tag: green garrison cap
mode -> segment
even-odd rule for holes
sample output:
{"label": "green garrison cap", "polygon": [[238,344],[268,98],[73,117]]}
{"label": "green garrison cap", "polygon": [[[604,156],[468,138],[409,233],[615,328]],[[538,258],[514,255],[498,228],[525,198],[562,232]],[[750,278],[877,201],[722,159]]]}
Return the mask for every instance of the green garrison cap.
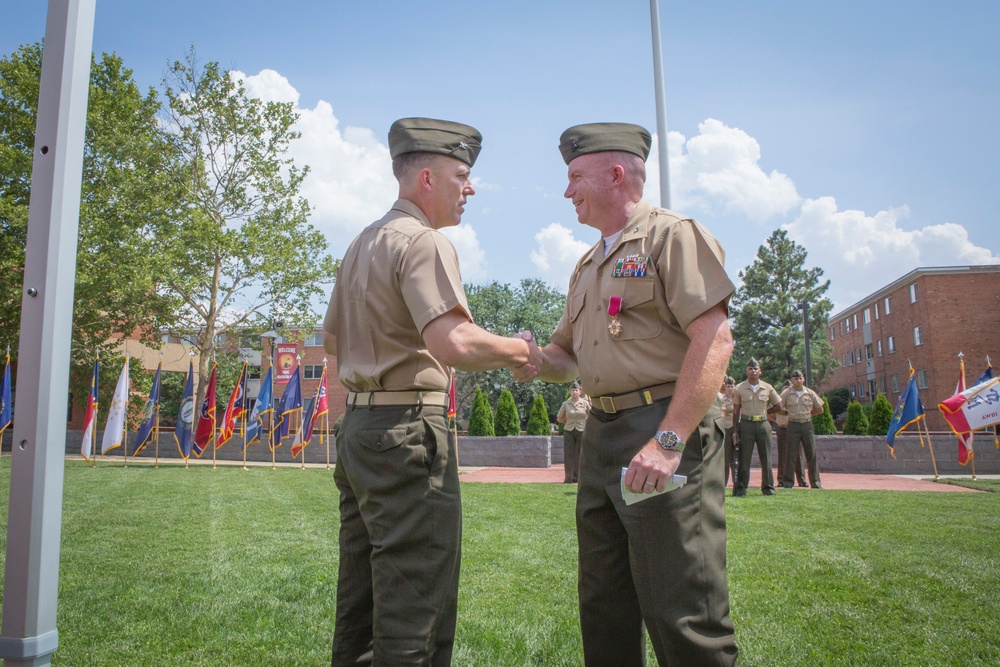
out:
{"label": "green garrison cap", "polygon": [[482,136],[476,129],[470,126],[454,122],[427,118],[403,118],[394,122],[390,128],[388,138],[391,158],[394,158],[404,153],[423,152],[446,155],[460,160],[469,166],[473,166],[481,149]]}
{"label": "green garrison cap", "polygon": [[573,126],[561,134],[559,148],[563,158],[567,165],[575,158],[586,154],[609,151],[623,151],[635,154],[645,161],[648,156],[651,145],[651,135],[646,129],[638,125],[623,123],[592,123]]}
{"label": "green garrison cap", "polygon": [[759,362],[755,358],[751,357],[746,366],[748,368],[759,368],[760,366]]}
{"label": "green garrison cap", "polygon": [[791,373],[790,378],[795,378],[804,379],[804,377],[803,373],[799,370],[795,370]]}

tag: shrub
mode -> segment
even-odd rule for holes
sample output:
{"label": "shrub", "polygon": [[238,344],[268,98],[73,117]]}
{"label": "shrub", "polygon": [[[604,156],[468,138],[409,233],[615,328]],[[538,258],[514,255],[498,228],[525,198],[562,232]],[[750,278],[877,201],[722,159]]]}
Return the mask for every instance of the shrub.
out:
{"label": "shrub", "polygon": [[831,411],[829,401],[823,398],[824,408],[824,413],[813,416],[812,419],[815,435],[835,435],[837,431]]}
{"label": "shrub", "polygon": [[494,418],[494,431],[496,436],[515,436],[520,435],[520,418],[511,390],[503,389],[498,400],[497,409]]}
{"label": "shrub", "polygon": [[486,394],[476,385],[474,398],[469,421],[468,435],[473,436],[493,436],[494,432],[493,415]]}
{"label": "shrub", "polygon": [[541,394],[536,394],[534,398],[527,425],[526,432],[529,435],[550,435],[551,429],[548,413],[544,398]]}
{"label": "shrub", "polygon": [[844,435],[868,435],[868,423],[861,405],[856,401],[851,401],[847,407],[847,417],[843,429]]}
{"label": "shrub", "polygon": [[840,415],[845,412],[850,401],[850,395],[847,389],[843,387],[839,387],[830,390],[824,395],[829,402],[830,410],[835,419]]}
{"label": "shrub", "polygon": [[874,402],[869,423],[868,434],[875,436],[886,436],[893,414],[893,409],[887,398],[882,393],[878,393]]}

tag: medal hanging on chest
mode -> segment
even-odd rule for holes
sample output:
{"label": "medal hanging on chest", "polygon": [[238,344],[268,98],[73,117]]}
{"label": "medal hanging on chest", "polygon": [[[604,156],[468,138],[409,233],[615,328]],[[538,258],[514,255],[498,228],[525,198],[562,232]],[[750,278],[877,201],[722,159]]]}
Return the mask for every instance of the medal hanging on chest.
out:
{"label": "medal hanging on chest", "polygon": [[618,316],[624,304],[623,297],[613,296],[609,298],[608,313],[610,317],[608,328],[609,334],[616,339],[621,333],[622,329],[622,325]]}

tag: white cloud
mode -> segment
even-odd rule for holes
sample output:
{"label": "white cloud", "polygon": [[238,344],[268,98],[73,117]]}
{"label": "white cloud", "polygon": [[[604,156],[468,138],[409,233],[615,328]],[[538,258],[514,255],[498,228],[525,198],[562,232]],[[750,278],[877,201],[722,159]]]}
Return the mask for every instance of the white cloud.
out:
{"label": "white cloud", "polygon": [[302,185],[301,192],[313,209],[310,222],[328,237],[334,257],[341,255],[351,240],[364,226],[381,217],[396,198],[398,185],[392,175],[388,147],[367,128],[350,127],[342,128],[329,103],[321,99],[313,109],[298,108],[299,94],[286,78],[271,70],[263,70],[258,74],[250,77],[240,74],[249,93],[265,100],[292,102],[299,117],[293,129],[301,133],[301,137],[290,145],[288,154],[297,166],[309,166],[310,171]]}
{"label": "white cloud", "polygon": [[540,277],[548,283],[564,291],[568,288],[569,279],[575,265],[592,244],[575,238],[571,229],[557,223],[551,223],[535,234],[536,249],[531,251],[530,258]]}
{"label": "white cloud", "polygon": [[464,223],[454,227],[446,227],[440,230],[455,246],[459,259],[463,283],[481,283],[487,279],[489,266],[486,258],[486,254],[481,246],[475,229],[469,224]]}
{"label": "white cloud", "polygon": [[880,211],[872,216],[858,210],[839,211],[833,196],[805,200],[796,220],[784,226],[791,238],[807,248],[811,265],[822,267],[826,277],[832,281],[831,292],[837,307],[845,307],[918,267],[999,263],[1000,258],[987,249],[971,243],[966,228],[956,223],[944,223],[907,231],[899,223],[910,216],[906,206]]}
{"label": "white cloud", "polygon": [[[699,125],[699,134],[688,140],[679,132],[668,131],[668,155],[672,209],[691,213],[720,211],[729,214],[745,215],[757,222],[785,214],[797,206],[801,200],[791,179],[776,170],[766,174],[760,165],[761,151],[758,142],[743,131],[713,119],[708,119]],[[646,197],[652,201],[659,202],[658,135],[654,140],[647,166]]]}

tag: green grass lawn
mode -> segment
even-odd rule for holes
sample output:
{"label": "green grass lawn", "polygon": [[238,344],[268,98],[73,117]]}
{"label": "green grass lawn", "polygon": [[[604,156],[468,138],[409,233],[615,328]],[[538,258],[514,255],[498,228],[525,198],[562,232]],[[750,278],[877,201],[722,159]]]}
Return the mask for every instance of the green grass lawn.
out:
{"label": "green grass lawn", "polygon": [[[65,481],[59,614],[60,646],[51,664],[107,666],[215,665],[220,666],[328,665],[336,586],[338,512],[331,472],[321,469],[211,467],[147,466],[102,462],[97,469],[69,461]],[[728,505],[730,594],[742,665],[1000,665],[1000,496],[993,494],[822,491],[784,493],[772,499],[753,495]],[[576,602],[574,493],[565,485],[464,484],[464,541],[455,665],[582,665]],[[0,541],[5,540],[10,459],[4,457],[0,479]]]}

